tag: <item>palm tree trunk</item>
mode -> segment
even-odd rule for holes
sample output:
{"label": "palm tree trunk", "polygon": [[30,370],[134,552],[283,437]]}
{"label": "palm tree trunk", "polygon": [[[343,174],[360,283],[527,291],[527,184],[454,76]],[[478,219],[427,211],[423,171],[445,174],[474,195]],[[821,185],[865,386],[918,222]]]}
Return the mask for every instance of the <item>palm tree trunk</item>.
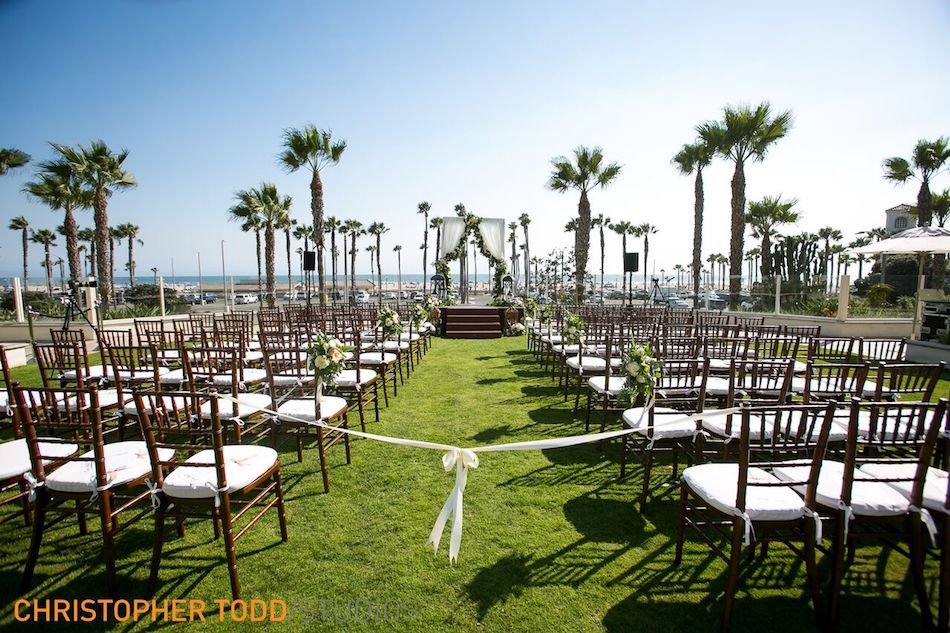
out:
{"label": "palm tree trunk", "polygon": [[130,278],[130,287],[134,287],[135,284],[134,269],[135,268],[133,251],[134,247],[134,237],[130,236],[128,238],[128,259]]}
{"label": "palm tree trunk", "polygon": [[[624,266],[622,286],[622,305],[626,305],[627,299],[627,278],[628,276]],[[627,251],[626,232],[621,235],[622,239],[622,248],[625,260]]]}
{"label": "palm tree trunk", "polygon": [[587,268],[591,222],[591,210],[586,190],[581,192],[578,208],[579,219],[575,234],[575,299],[576,303],[582,303],[585,296],[585,280]]}
{"label": "palm tree trunk", "polygon": [[[292,248],[291,239],[291,234],[289,228],[284,230],[285,234],[288,280],[288,296],[293,297],[292,267],[291,262],[291,252]],[[322,294],[322,284],[321,286],[321,296]]]}
{"label": "palm tree trunk", "polygon": [[66,206],[65,210],[64,225],[66,241],[67,257],[69,268],[69,277],[73,284],[72,296],[75,300],[79,302],[79,291],[78,284],[80,280],[81,272],[81,261],[79,252],[78,235],[78,227],[72,209]]}
{"label": "palm tree trunk", "polygon": [[700,283],[700,271],[702,266],[701,257],[704,204],[704,191],[702,173],[702,167],[698,166],[694,186],[694,228],[693,243],[692,266],[693,285],[694,305],[698,299]]}
{"label": "palm tree trunk", "polygon": [[423,294],[427,294],[427,259],[428,237],[428,213],[424,213],[424,231],[423,254]]}
{"label": "palm tree trunk", "polygon": [[730,309],[736,309],[738,305],[741,275],[741,262],[744,249],[744,243],[745,223],[744,219],[745,205],[745,190],[744,161],[737,160],[731,184],[732,191],[731,220],[730,265],[729,270],[730,276],[728,285],[730,296]]}
{"label": "palm tree trunk", "polygon": [[50,255],[50,248],[47,242],[44,246],[45,257],[44,262],[46,270],[48,293],[51,298],[53,294],[53,285],[52,262]]}
{"label": "palm tree trunk", "polygon": [[[531,275],[530,254],[528,232],[528,224],[523,225],[525,252],[525,289],[526,295],[530,293]],[[601,228],[601,241],[603,246],[603,231]],[[602,266],[602,285],[603,283],[603,264]]]}
{"label": "palm tree trunk", "polygon": [[261,298],[263,287],[262,289],[261,260],[261,240],[260,229],[255,229],[256,246],[257,268],[257,275],[258,297]]}
{"label": "palm tree trunk", "polygon": [[382,306],[382,290],[381,267],[381,233],[377,233],[376,246],[376,264],[378,275],[379,301],[380,306]]}
{"label": "palm tree trunk", "polygon": [[324,210],[322,182],[318,170],[314,168],[311,181],[311,205],[316,253],[317,264],[319,300],[321,306],[325,305],[324,262],[323,258],[324,244]]}
{"label": "palm tree trunk", "polygon": [[644,269],[643,273],[644,281],[644,291],[649,291],[647,280],[648,276],[648,269],[647,265],[649,248],[649,244],[648,235],[644,232]]}
{"label": "palm tree trunk", "polygon": [[335,229],[331,232],[331,263],[332,285],[334,296],[334,301],[337,293],[337,270],[338,254],[335,241],[336,239],[336,234]]}
{"label": "palm tree trunk", "polygon": [[760,248],[762,252],[761,271],[763,282],[770,277],[771,273],[770,261],[771,259],[771,250],[770,239],[767,231],[763,231],[763,235]]}
{"label": "palm tree trunk", "polygon": [[350,252],[351,258],[351,264],[350,268],[351,282],[350,292],[354,293],[356,288],[355,283],[355,269],[357,249],[356,246],[356,240],[357,236],[355,231],[351,235],[351,246],[352,248]]}
{"label": "palm tree trunk", "polygon": [[268,221],[265,227],[265,260],[266,282],[266,299],[269,307],[274,307],[275,303],[276,295],[275,262],[275,230],[272,222]]}
{"label": "palm tree trunk", "polygon": [[[603,223],[601,223],[600,228],[600,295],[602,302],[604,297],[604,279],[605,257],[605,240]],[[526,259],[527,257],[527,241],[526,243]],[[528,271],[530,272],[530,265],[529,263]]]}
{"label": "palm tree trunk", "polygon": [[23,263],[23,282],[24,284],[23,291],[26,292],[29,286],[28,277],[28,265],[29,237],[27,228],[22,228],[22,241]]}
{"label": "palm tree trunk", "polygon": [[115,297],[115,268],[114,264],[115,260],[114,252],[115,248],[115,240],[110,237],[109,242],[109,284],[111,295]]}
{"label": "palm tree trunk", "polygon": [[100,190],[95,193],[94,206],[94,221],[97,253],[96,266],[102,311],[104,312],[108,310],[112,295],[111,280],[111,260],[107,248],[107,242],[111,242],[109,232],[107,209],[107,202],[104,192]]}
{"label": "palm tree trunk", "polygon": [[344,300],[348,296],[347,285],[349,280],[348,273],[348,254],[346,245],[347,243],[347,235],[344,231],[341,236],[343,241],[343,257],[342,257],[344,268],[343,274],[343,278]]}

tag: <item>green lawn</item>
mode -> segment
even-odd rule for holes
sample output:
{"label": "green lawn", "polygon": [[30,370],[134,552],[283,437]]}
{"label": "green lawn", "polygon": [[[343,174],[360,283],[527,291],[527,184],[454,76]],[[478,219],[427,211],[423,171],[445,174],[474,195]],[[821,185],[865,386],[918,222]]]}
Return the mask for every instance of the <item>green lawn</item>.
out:
{"label": "green lawn", "polygon": [[[718,629],[725,565],[695,538],[689,542],[682,566],[672,567],[677,504],[672,486],[641,515],[633,505],[640,482],[636,466],[624,482],[619,481],[616,447],[601,452],[591,445],[549,451],[481,454],[481,468],[471,471],[465,497],[465,529],[460,560],[454,567],[447,560],[448,530],[438,556],[424,546],[432,524],[453,483],[455,474],[443,472],[440,453],[358,440],[353,447],[353,464],[345,466],[342,447],[331,449],[331,494],[323,494],[316,452],[311,450],[299,464],[289,444],[282,448],[290,541],[280,543],[276,513],[253,528],[237,545],[243,598],[284,599],[290,612],[282,627],[289,630],[554,631],[669,631]],[[564,436],[583,432],[583,426],[527,353],[524,337],[487,341],[439,340],[378,423],[369,425],[371,432],[466,446]],[[847,578],[840,629],[907,630],[917,626],[918,616],[908,565],[898,553],[862,547]],[[790,553],[775,546],[766,560],[753,563],[742,580],[734,618],[734,630],[812,630],[812,610],[806,596],[804,566]],[[78,536],[75,521],[66,521],[49,531],[29,598],[105,597],[96,523],[87,537]],[[213,540],[210,522],[190,523],[184,539],[167,541],[158,598],[226,599],[230,597],[223,544]],[[0,627],[14,629],[12,610],[29,534],[20,523],[0,525]],[[120,591],[128,599],[143,596],[150,552],[151,522],[142,522],[119,536]],[[373,604],[373,622],[354,623],[353,605],[359,604],[361,620]],[[382,607],[402,621],[386,623]],[[235,624],[208,623],[209,628],[238,628]],[[830,568],[824,560],[820,569],[827,580]]]}

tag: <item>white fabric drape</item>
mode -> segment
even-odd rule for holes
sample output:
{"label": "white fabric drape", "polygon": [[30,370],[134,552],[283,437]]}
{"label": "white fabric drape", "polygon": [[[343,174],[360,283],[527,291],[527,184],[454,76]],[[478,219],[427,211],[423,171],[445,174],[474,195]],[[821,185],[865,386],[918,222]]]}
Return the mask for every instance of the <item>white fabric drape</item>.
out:
{"label": "white fabric drape", "polygon": [[504,241],[505,219],[482,218],[479,228],[483,243],[486,249],[495,259],[505,260],[504,247]]}
{"label": "white fabric drape", "polygon": [[441,236],[441,242],[439,245],[439,260],[455,250],[465,230],[465,223],[463,218],[457,217],[444,217],[443,222]]}

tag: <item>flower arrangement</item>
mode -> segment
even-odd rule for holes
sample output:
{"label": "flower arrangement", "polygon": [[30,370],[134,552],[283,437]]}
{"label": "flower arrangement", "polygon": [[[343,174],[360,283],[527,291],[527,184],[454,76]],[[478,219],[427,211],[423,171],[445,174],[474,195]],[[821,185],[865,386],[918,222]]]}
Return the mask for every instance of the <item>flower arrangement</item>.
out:
{"label": "flower arrangement", "polygon": [[515,323],[510,326],[510,335],[515,336],[520,336],[524,334],[526,330],[525,326],[521,323]]}
{"label": "flower arrangement", "polygon": [[562,340],[565,345],[576,345],[580,344],[583,338],[585,327],[584,321],[576,315],[568,311],[565,311],[564,324],[562,335]]}
{"label": "flower arrangement", "polygon": [[537,309],[537,317],[541,323],[550,323],[552,316],[552,310],[550,304],[542,304]]}
{"label": "flower arrangement", "polygon": [[411,309],[412,320],[414,328],[418,331],[429,316],[430,310],[423,306],[424,305],[414,304]]}
{"label": "flower arrangement", "polygon": [[342,343],[339,339],[333,338],[322,332],[318,331],[311,339],[307,348],[308,368],[314,371],[316,379],[319,383],[332,383],[344,368],[345,354],[352,350],[352,346]]}
{"label": "flower arrangement", "polygon": [[622,368],[622,372],[626,380],[625,392],[629,395],[631,401],[635,401],[642,397],[644,401],[649,401],[652,397],[656,383],[660,376],[661,363],[653,354],[652,346],[648,343],[640,345],[633,343],[624,353]]}
{"label": "flower arrangement", "polygon": [[538,307],[537,301],[530,297],[524,298],[524,307],[527,313],[532,317],[536,314]]}
{"label": "flower arrangement", "polygon": [[442,305],[440,300],[437,296],[433,295],[428,295],[423,302],[423,306],[430,312],[434,309],[438,308]]}
{"label": "flower arrangement", "polygon": [[382,328],[384,337],[387,338],[398,336],[405,330],[398,313],[393,308],[384,308],[377,313],[377,318]]}

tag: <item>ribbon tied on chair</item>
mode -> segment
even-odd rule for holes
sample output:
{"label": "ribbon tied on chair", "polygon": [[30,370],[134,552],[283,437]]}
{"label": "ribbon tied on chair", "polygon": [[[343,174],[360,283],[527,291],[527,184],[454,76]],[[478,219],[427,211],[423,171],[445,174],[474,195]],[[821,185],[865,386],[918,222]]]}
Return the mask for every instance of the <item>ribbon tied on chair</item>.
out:
{"label": "ribbon tied on chair", "polygon": [[445,526],[450,517],[453,521],[450,537],[449,558],[452,563],[456,562],[460,548],[462,534],[463,514],[463,496],[469,468],[477,468],[479,464],[478,456],[471,450],[454,447],[443,455],[442,460],[445,471],[450,472],[454,466],[456,470],[456,479],[455,486],[446,500],[437,518],[427,543],[432,545],[435,553],[437,552]]}

